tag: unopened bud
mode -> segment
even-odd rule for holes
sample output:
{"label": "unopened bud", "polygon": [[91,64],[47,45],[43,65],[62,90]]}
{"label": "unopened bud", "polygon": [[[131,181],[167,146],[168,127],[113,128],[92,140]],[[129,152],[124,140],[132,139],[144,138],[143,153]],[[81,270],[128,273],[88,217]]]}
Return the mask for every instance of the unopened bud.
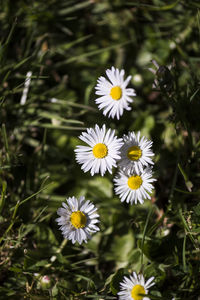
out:
{"label": "unopened bud", "polygon": [[50,288],[51,284],[51,278],[48,276],[46,275],[41,277],[40,282],[42,289],[46,289]]}

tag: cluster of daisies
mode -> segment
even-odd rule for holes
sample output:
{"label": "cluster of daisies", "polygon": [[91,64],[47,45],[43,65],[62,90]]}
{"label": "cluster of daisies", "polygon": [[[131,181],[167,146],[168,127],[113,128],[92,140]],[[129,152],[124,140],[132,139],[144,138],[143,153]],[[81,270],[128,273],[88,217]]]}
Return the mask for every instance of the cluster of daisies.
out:
{"label": "cluster of daisies", "polygon": [[[152,157],[154,154],[152,151],[152,142],[145,137],[140,135],[140,133],[130,132],[119,139],[115,134],[115,130],[107,129],[104,124],[101,129],[96,123],[95,128],[89,128],[78,137],[88,146],[82,145],[78,146],[75,150],[76,156],[76,161],[81,165],[81,169],[85,172],[90,171],[91,175],[100,173],[103,177],[106,171],[112,174],[112,167],[118,167],[119,171],[114,180],[114,188],[115,192],[120,198],[122,202],[143,204],[144,199],[149,199],[153,188],[152,184],[155,180],[152,175],[152,170],[151,166],[153,165]],[[101,96],[95,100],[100,110],[102,109],[104,115],[112,118],[117,117],[118,120],[125,110],[130,110],[129,103],[133,102],[132,96],[136,95],[135,90],[131,88],[126,88],[131,78],[129,75],[124,81],[124,70],[118,70],[113,67],[106,72],[109,82],[105,77],[101,76],[98,80],[96,87],[96,94]]]}
{"label": "cluster of daisies", "polygon": [[107,129],[104,124],[101,129],[96,123],[94,130],[93,128],[88,128],[87,131],[82,133],[79,138],[88,145],[87,146],[83,145],[78,146],[75,150],[77,162],[82,165],[81,168],[84,172],[90,171],[91,175],[99,173],[103,176],[107,170],[111,174],[113,167],[118,167],[119,171],[114,178],[114,191],[120,198],[122,202],[126,201],[128,203],[135,204],[139,203],[143,205],[144,199],[151,199],[150,194],[153,188],[152,184],[155,180],[152,174],[152,168],[153,162],[151,158],[154,154],[152,151],[152,142],[143,136],[140,138],[140,133],[130,132],[122,138],[115,137],[115,130]]}
{"label": "cluster of daisies", "polygon": [[[81,169],[85,172],[90,172],[91,175],[98,174],[104,175],[107,170],[111,175],[113,168],[118,168],[118,172],[114,179],[114,190],[122,202],[126,202],[132,204],[143,204],[145,199],[151,199],[151,195],[153,188],[152,183],[156,180],[153,178],[152,169],[153,163],[152,158],[154,154],[152,150],[152,142],[145,137],[140,135],[140,132],[130,132],[119,139],[115,134],[115,130],[108,128],[104,125],[100,127],[96,124],[93,128],[89,128],[78,137],[87,145],[78,145],[75,150],[76,160],[81,166]],[[72,197],[67,199],[67,203],[62,203],[63,207],[59,208],[57,212],[59,216],[56,220],[60,226],[63,236],[74,243],[77,241],[80,244],[91,238],[90,234],[99,231],[98,222],[99,224],[97,209],[88,199],[86,202],[83,196],[78,199]],[[102,76],[98,80],[96,87],[96,94],[100,96],[95,101],[105,116],[119,119],[122,115],[124,110],[130,110],[129,104],[134,101],[131,97],[136,95],[135,90],[127,87],[132,76],[128,76],[124,81],[124,70],[115,69],[113,66],[111,70],[107,70],[106,74],[109,80]],[[142,275],[138,275],[134,272],[130,278],[124,277],[124,281],[121,284],[121,290],[118,294],[120,299],[147,300],[148,288],[154,285],[152,276],[146,283]]]}

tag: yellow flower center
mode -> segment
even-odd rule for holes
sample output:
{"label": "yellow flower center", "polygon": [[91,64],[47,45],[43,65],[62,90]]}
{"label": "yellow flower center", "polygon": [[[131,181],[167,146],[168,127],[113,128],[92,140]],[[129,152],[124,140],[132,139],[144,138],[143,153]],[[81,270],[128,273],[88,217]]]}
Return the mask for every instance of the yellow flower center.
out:
{"label": "yellow flower center", "polygon": [[134,176],[129,177],[127,184],[128,184],[129,188],[133,189],[131,190],[136,190],[137,189],[141,186],[143,181],[142,182],[142,178],[138,175],[134,175]]}
{"label": "yellow flower center", "polygon": [[144,287],[138,284],[134,286],[131,292],[132,299],[137,300],[142,300],[143,298],[144,297],[139,294],[145,294],[145,290]]}
{"label": "yellow flower center", "polygon": [[103,157],[107,156],[108,153],[108,149],[106,145],[102,143],[100,143],[96,144],[93,148],[93,155],[97,158],[105,158]]}
{"label": "yellow flower center", "polygon": [[127,157],[131,160],[136,161],[141,157],[142,153],[141,149],[137,146],[133,146],[129,148],[127,152]]}
{"label": "yellow flower center", "polygon": [[111,96],[113,100],[119,100],[121,98],[122,94],[122,89],[118,86],[114,86],[116,87],[111,88],[110,95]]}
{"label": "yellow flower center", "polygon": [[70,218],[71,222],[72,225],[76,228],[81,228],[85,227],[87,220],[87,219],[84,213],[80,211],[76,211],[72,213]]}

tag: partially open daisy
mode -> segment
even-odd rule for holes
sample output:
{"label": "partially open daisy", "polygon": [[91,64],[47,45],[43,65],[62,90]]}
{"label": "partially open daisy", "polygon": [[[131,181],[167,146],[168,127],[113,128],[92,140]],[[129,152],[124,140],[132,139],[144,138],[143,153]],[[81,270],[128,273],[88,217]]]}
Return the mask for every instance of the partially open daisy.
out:
{"label": "partially open daisy", "polygon": [[62,207],[57,210],[57,213],[60,217],[56,219],[56,220],[61,227],[60,228],[65,239],[71,240],[73,244],[77,241],[80,245],[83,241],[85,242],[91,238],[90,233],[94,233],[100,229],[96,225],[99,221],[97,218],[100,216],[96,213],[97,209],[89,200],[85,201],[84,195],[77,199],[73,196],[66,199],[67,203],[63,202]]}
{"label": "partially open daisy", "polygon": [[155,283],[153,282],[154,278],[154,277],[149,278],[145,283],[145,280],[142,274],[137,275],[134,271],[133,274],[128,277],[124,276],[124,278],[123,280],[120,284],[120,292],[118,292],[119,298],[119,300],[149,300],[151,299],[145,296],[149,293],[148,292],[149,288],[153,286]]}
{"label": "partially open daisy", "polygon": [[95,129],[91,128],[87,128],[87,132],[83,132],[79,138],[90,146],[83,146],[79,145],[75,150],[76,155],[76,159],[78,163],[82,164],[81,169],[85,172],[90,171],[92,177],[96,173],[101,173],[101,176],[103,176],[107,169],[112,174],[112,167],[117,167],[116,160],[120,160],[120,152],[119,150],[123,144],[122,139],[118,139],[115,135],[115,131],[110,129],[106,130],[106,126],[105,125],[101,128],[96,124]]}
{"label": "partially open daisy", "polygon": [[117,117],[118,121],[123,114],[124,109],[127,110],[131,110],[129,103],[133,102],[132,96],[136,96],[135,90],[131,88],[127,88],[127,86],[132,77],[133,76],[129,76],[124,80],[125,71],[112,67],[111,70],[109,69],[106,70],[106,74],[109,80],[102,76],[98,78],[96,88],[96,94],[102,96],[94,100],[98,106],[101,111],[103,108],[103,113],[104,115],[112,118]]}
{"label": "partially open daisy", "polygon": [[152,141],[148,140],[147,138],[143,136],[140,139],[140,133],[139,131],[136,135],[134,132],[129,132],[128,135],[124,135],[123,137],[124,143],[121,149],[121,159],[118,164],[119,164],[119,167],[125,171],[130,172],[134,169],[137,171],[142,171],[144,166],[148,166],[149,164],[153,165],[154,164],[151,158],[154,154],[151,149],[152,145]]}
{"label": "partially open daisy", "polygon": [[152,177],[152,172],[150,168],[147,168],[142,171],[133,171],[130,173],[125,172],[121,170],[118,174],[114,179],[114,182],[115,188],[114,188],[116,195],[119,195],[121,202],[127,201],[125,202],[130,203],[132,204],[138,202],[143,205],[145,199],[151,199],[150,193],[152,192],[153,187],[152,182],[156,181],[157,180]]}

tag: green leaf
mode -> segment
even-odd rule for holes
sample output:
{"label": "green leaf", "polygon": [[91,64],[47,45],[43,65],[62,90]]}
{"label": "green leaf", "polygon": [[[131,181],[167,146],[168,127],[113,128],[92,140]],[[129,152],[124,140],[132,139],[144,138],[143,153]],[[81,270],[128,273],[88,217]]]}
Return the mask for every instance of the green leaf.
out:
{"label": "green leaf", "polygon": [[196,216],[200,216],[200,203],[197,204],[197,205],[193,207],[193,210]]}
{"label": "green leaf", "polygon": [[147,258],[142,254],[141,249],[140,249],[137,248],[132,251],[131,250],[131,255],[129,259],[130,264],[135,271],[138,272],[140,271],[141,267],[141,255],[143,255],[144,256],[143,259],[143,263],[146,263],[147,262]]}
{"label": "green leaf", "polygon": [[110,287],[113,294],[116,295],[120,288],[120,282],[122,282],[124,275],[124,269],[122,268],[118,270],[114,275],[111,280]]}
{"label": "green leaf", "polygon": [[113,196],[113,190],[112,192],[113,186],[109,179],[105,177],[103,177],[97,176],[97,177],[93,179],[88,181],[87,183],[89,187],[90,188],[95,189],[97,196],[101,197],[105,197],[110,198]]}
{"label": "green leaf", "polygon": [[22,271],[23,270],[17,267],[11,267],[10,266],[9,271],[16,273],[21,273]]}
{"label": "green leaf", "polygon": [[110,258],[115,259],[118,265],[122,265],[120,263],[122,262],[126,264],[127,265],[133,249],[134,247],[134,236],[132,230],[128,230],[130,231],[127,234],[123,235],[115,235],[114,239],[111,245],[110,254]]}
{"label": "green leaf", "polygon": [[52,296],[54,297],[58,295],[58,288],[56,283],[52,289]]}

